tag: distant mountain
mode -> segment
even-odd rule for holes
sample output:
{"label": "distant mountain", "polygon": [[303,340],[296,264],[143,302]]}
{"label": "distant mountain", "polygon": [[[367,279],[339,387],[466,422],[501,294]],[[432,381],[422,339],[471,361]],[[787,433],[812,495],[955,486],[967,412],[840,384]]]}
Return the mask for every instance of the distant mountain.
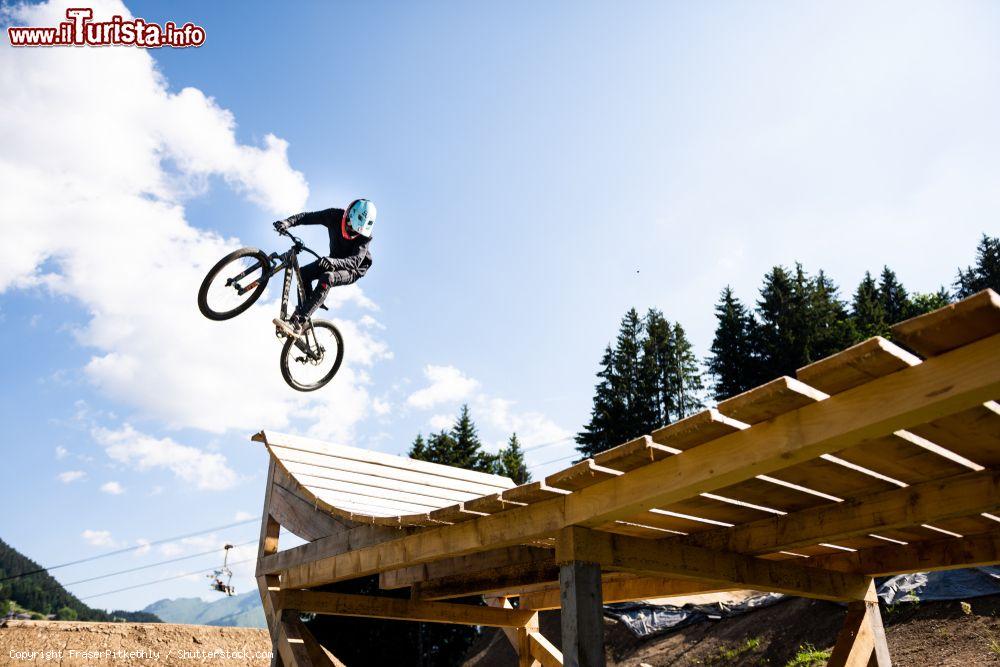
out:
{"label": "distant mountain", "polygon": [[223,597],[211,602],[206,602],[199,598],[162,599],[147,606],[143,611],[155,615],[165,622],[174,623],[236,627],[266,627],[266,622],[258,591],[252,591],[231,597]]}
{"label": "distant mountain", "polygon": [[[25,556],[0,539],[0,578],[15,577],[0,582],[0,615],[13,606],[8,601],[15,603],[19,608],[45,616],[54,614],[66,620],[75,619],[86,621],[110,621],[118,619],[135,622],[160,622],[156,615],[118,610],[110,612],[91,608],[63,588],[61,584],[36,562]],[[25,576],[18,576],[29,572],[35,573]]]}

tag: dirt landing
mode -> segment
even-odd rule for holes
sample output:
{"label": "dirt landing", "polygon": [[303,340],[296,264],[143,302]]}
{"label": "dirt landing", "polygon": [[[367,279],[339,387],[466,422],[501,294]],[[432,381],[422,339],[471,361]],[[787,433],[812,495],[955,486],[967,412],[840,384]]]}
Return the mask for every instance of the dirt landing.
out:
{"label": "dirt landing", "polygon": [[169,624],[59,622],[53,621],[10,621],[0,626],[0,665],[58,665],[68,667],[103,665],[139,666],[146,665],[168,666],[205,664],[266,666],[270,664],[271,644],[266,630],[258,629]]}

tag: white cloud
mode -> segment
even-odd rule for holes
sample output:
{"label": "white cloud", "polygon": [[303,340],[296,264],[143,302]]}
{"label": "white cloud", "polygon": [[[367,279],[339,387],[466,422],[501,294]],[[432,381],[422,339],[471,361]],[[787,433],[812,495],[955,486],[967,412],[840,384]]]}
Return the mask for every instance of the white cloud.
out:
{"label": "white cloud", "polygon": [[456,416],[444,414],[434,414],[428,421],[428,423],[433,430],[442,430],[450,428],[453,424]]}
{"label": "white cloud", "polygon": [[130,466],[139,471],[145,471],[158,468],[169,470],[177,477],[203,490],[223,490],[233,487],[239,480],[238,475],[229,467],[225,456],[219,453],[209,453],[194,447],[180,444],[169,438],[156,438],[139,432],[126,424],[117,430],[100,427],[93,430],[93,436],[112,460]]}
{"label": "white cloud", "polygon": [[453,366],[441,366],[428,364],[424,369],[425,378],[429,381],[428,385],[410,394],[407,400],[408,405],[421,409],[428,409],[443,403],[452,403],[468,398],[480,383],[469,377]]}
{"label": "white cloud", "polygon": [[138,547],[134,552],[134,556],[140,556],[145,555],[150,552],[151,549],[150,540],[143,538],[139,538],[135,541]]}
{"label": "white cloud", "polygon": [[245,511],[237,511],[234,517],[234,521],[243,521],[251,519],[259,516]]}
{"label": "white cloud", "polygon": [[70,483],[84,478],[86,475],[85,471],[74,470],[72,471],[67,471],[59,473],[57,477],[62,483]]}
{"label": "white cloud", "polygon": [[[267,134],[258,146],[238,142],[235,117],[203,92],[189,87],[173,93],[148,51],[128,48],[16,49],[0,44],[0,85],[5,92],[0,111],[0,201],[4,201],[0,230],[18,243],[0,245],[0,291],[34,287],[78,301],[89,320],[75,331],[79,342],[93,351],[83,375],[105,395],[171,428],[191,427],[219,434],[230,429],[288,428],[293,420],[302,420],[317,433],[347,438],[355,425],[372,413],[364,368],[391,356],[372,321],[338,320],[349,350],[339,375],[325,391],[303,395],[285,386],[276,368],[277,347],[270,322],[274,314],[273,293],[240,317],[224,323],[206,321],[194,306],[196,290],[208,268],[241,241],[192,227],[185,218],[184,201],[201,193],[215,176],[267,211],[246,224],[266,226],[267,220],[303,210],[309,191],[303,175],[289,166],[286,141]],[[61,1],[5,8],[17,24],[55,25],[72,2]],[[348,304],[371,311],[377,308],[357,285],[332,291],[331,309]],[[94,1],[95,19],[130,12],[117,0]]]}
{"label": "white cloud", "polygon": [[81,537],[91,546],[114,546],[114,543],[111,537],[111,533],[106,530],[96,530],[86,529],[81,533]]}
{"label": "white cloud", "polygon": [[100,488],[100,490],[105,493],[112,495],[122,495],[125,491],[121,484],[115,481],[110,481],[103,484]]}
{"label": "white cloud", "polygon": [[65,458],[69,453],[66,448],[58,445],[55,449],[55,455],[57,460],[61,460]]}

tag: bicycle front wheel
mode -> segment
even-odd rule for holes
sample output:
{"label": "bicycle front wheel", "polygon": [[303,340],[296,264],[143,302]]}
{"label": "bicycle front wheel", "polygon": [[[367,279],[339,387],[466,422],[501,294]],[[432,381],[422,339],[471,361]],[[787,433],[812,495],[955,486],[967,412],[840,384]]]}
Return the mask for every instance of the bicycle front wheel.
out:
{"label": "bicycle front wheel", "polygon": [[202,283],[198,293],[198,306],[204,316],[216,321],[226,320],[236,316],[247,310],[262,294],[270,277],[271,268],[270,261],[265,253],[257,248],[245,247],[231,253],[218,262],[208,273]]}
{"label": "bicycle front wheel", "polygon": [[343,339],[340,332],[330,321],[312,321],[312,327],[307,329],[299,339],[286,339],[280,355],[280,366],[282,375],[287,384],[296,390],[305,392],[314,391],[326,385],[339,370],[343,357]]}

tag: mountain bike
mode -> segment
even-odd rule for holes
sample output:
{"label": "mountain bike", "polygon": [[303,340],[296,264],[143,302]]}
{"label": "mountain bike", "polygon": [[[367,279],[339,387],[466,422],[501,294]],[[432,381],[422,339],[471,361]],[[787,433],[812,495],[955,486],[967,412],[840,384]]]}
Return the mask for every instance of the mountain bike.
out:
{"label": "mountain bike", "polygon": [[[244,247],[227,255],[211,268],[202,282],[198,294],[198,305],[201,312],[208,319],[221,321],[233,318],[249,309],[262,295],[270,278],[284,269],[284,276],[279,316],[283,321],[289,318],[288,304],[293,276],[296,281],[297,303],[301,304],[305,297],[298,256],[303,251],[319,259],[319,255],[308,247],[298,238],[286,231],[281,233],[292,241],[292,247],[284,253],[272,253],[268,255],[258,248]],[[293,339],[276,327],[276,336],[284,341],[279,360],[282,375],[287,384],[298,391],[314,391],[326,385],[338,371],[342,362],[344,345],[342,335],[331,321],[308,319],[301,336]]]}

